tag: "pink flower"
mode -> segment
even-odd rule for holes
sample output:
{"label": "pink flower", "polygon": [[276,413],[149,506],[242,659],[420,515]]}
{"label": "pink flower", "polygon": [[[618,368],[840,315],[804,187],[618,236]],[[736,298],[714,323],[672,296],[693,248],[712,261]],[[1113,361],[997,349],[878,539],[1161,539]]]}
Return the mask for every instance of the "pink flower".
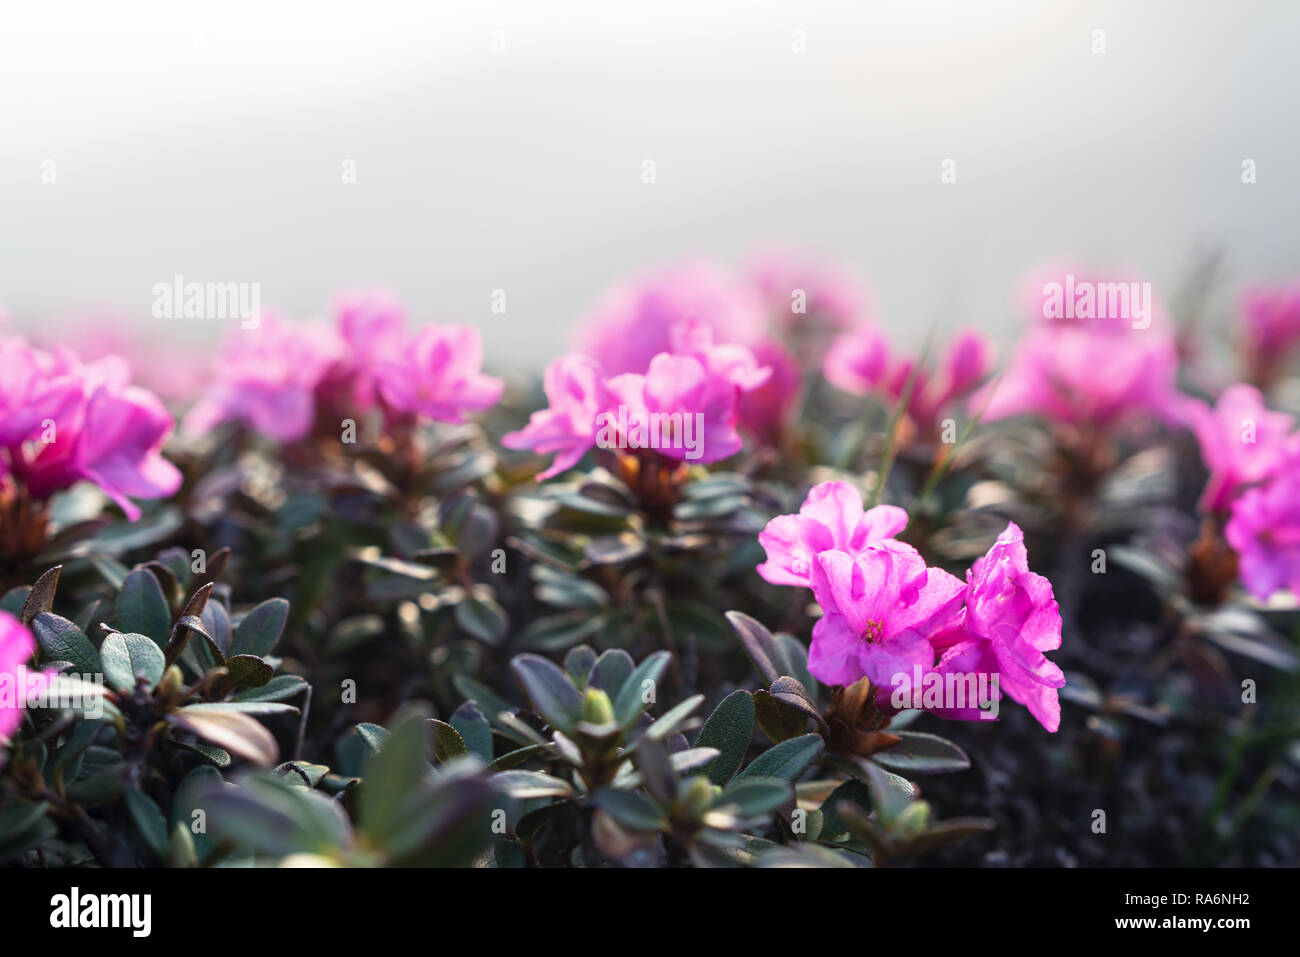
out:
{"label": "pink flower", "polygon": [[883,390],[892,370],[888,345],[882,333],[874,327],[863,327],[838,337],[830,346],[823,361],[823,373],[831,384],[844,391],[857,395],[867,395]]}
{"label": "pink flower", "polygon": [[155,395],[137,386],[119,388],[99,384],[76,414],[56,424],[56,440],[37,447],[35,454],[24,457],[15,471],[22,475],[29,491],[41,498],[83,479],[97,484],[134,522],[142,512],[129,498],[157,499],[175,494],[183,479],[178,469],[164,458],[160,451],[173,430],[174,419]]}
{"label": "pink flower", "polygon": [[737,402],[743,391],[762,387],[773,373],[746,347],[733,344],[715,345],[711,327],[689,318],[678,323],[668,338],[672,351],[655,354],[644,373],[626,373],[606,380],[600,362],[574,353],[555,360],[547,367],[545,386],[549,408],[533,414],[526,429],[503,436],[504,447],[559,453],[551,467],[537,476],[542,480],[574,466],[593,445],[608,449],[652,450],[667,458],[705,464],[731,456],[741,449]]}
{"label": "pink flower", "polygon": [[712,371],[696,356],[661,353],[653,358],[645,375],[623,374],[607,381],[612,404],[598,419],[597,444],[604,448],[653,449],[661,456],[705,465],[737,454],[743,444],[737,428],[737,387],[726,371]]}
{"label": "pink flower", "polygon": [[282,443],[303,439],[312,429],[316,408],[314,392],[334,363],[343,356],[343,346],[330,330],[288,323],[264,311],[258,327],[233,331],[215,367],[213,383],[186,416],[184,428],[187,433],[201,435],[227,420],[238,420],[250,428]]}
{"label": "pink flower", "polygon": [[858,395],[880,394],[896,403],[908,394],[907,414],[920,429],[929,434],[937,429],[943,411],[951,403],[969,394],[987,374],[991,364],[988,344],[978,333],[967,331],[959,334],[938,364],[938,373],[933,378],[923,369],[913,373],[914,359],[893,357],[882,334],[874,328],[864,327],[838,337],[829,348],[823,362],[823,371],[830,383],[844,391]]}
{"label": "pink flower", "polygon": [[502,437],[502,446],[512,449],[530,449],[541,454],[557,453],[552,465],[536,477],[541,481],[572,468],[595,443],[597,431],[597,416],[609,406],[610,398],[600,363],[585,356],[570,354],[551,360],[544,373],[544,389],[549,403],[548,408],[534,412],[524,430],[509,433]]}
{"label": "pink flower", "polygon": [[655,355],[673,351],[672,332],[681,321],[696,320],[711,329],[717,342],[746,344],[756,340],[763,331],[764,313],[762,300],[748,285],[740,283],[718,267],[705,263],[687,263],[632,280],[607,292],[581,324],[575,342],[576,350],[599,361],[608,374],[644,373]]}
{"label": "pink flower", "polygon": [[824,331],[838,332],[846,330],[862,322],[867,314],[867,295],[857,278],[839,264],[782,249],[768,249],[757,254],[751,259],[748,271],[750,279],[762,294],[778,331],[793,331],[810,325]]}
{"label": "pink flower", "polygon": [[374,408],[379,399],[377,370],[380,363],[400,357],[406,343],[404,310],[395,299],[386,293],[354,294],[340,299],[337,310],[338,332],[344,348],[343,353],[322,380],[317,390],[317,398],[328,406],[364,413]]}
{"label": "pink flower", "polygon": [[697,319],[687,319],[676,324],[670,332],[670,352],[675,355],[692,357],[698,360],[709,375],[726,380],[740,390],[749,391],[760,387],[770,378],[771,369],[760,365],[752,350],[745,346],[736,344],[715,344],[715,336],[711,327]]}
{"label": "pink flower", "polygon": [[1071,271],[1038,276],[1025,296],[1026,309],[1034,310],[1032,324],[1000,380],[994,382],[971,398],[970,407],[988,421],[1019,415],[1037,415],[1069,425],[1111,427],[1129,419],[1154,418],[1173,423],[1180,421],[1184,404],[1174,388],[1179,354],[1159,303],[1147,295],[1150,286],[1125,279],[1106,280]]}
{"label": "pink flower", "polygon": [[1291,416],[1267,409],[1260,391],[1250,385],[1234,384],[1223,391],[1213,408],[1202,402],[1187,402],[1187,415],[1211,474],[1199,506],[1206,511],[1220,511],[1227,508],[1242,486],[1259,482],[1274,473],[1282,464],[1286,437],[1295,424]]}
{"label": "pink flower", "polygon": [[866,676],[876,685],[886,685],[899,673],[911,674],[916,666],[928,671],[934,663],[934,651],[928,638],[960,612],[963,584],[957,578],[937,568],[929,568],[913,547],[891,540],[877,541],[854,555],[835,550],[818,553],[813,571],[812,589],[824,613],[813,628],[807,667],[812,675],[827,685],[849,685]]}
{"label": "pink flower", "polygon": [[403,351],[400,356],[380,361],[377,368],[378,388],[384,402],[396,411],[419,414],[440,422],[463,423],[467,413],[489,408],[497,402],[504,388],[502,381],[482,373],[483,353],[480,334],[470,326],[435,325],[424,328]]}
{"label": "pink flower", "polygon": [[45,498],[83,479],[97,484],[134,521],[141,512],[128,498],[162,498],[174,493],[182,481],[179,471],[162,457],[160,450],[173,429],[173,419],[154,394],[129,384],[130,369],[121,357],[109,356],[84,364],[66,347],[49,354],[10,341],[0,346],[0,368],[7,385],[0,393],[0,443],[7,448],[8,467],[34,497]]}
{"label": "pink flower", "polygon": [[[35,650],[35,642],[31,633],[18,619],[6,612],[0,610],[0,681],[7,685],[12,693],[10,701],[0,701],[0,743],[7,741],[22,721],[26,691],[29,685],[27,664]],[[11,700],[21,695],[22,700]]]}
{"label": "pink flower", "polygon": [[1242,346],[1250,364],[1271,368],[1283,361],[1300,342],[1300,281],[1276,288],[1258,288],[1250,290],[1243,296]]}
{"label": "pink flower", "polygon": [[[997,675],[999,690],[1026,707],[1049,732],[1056,732],[1060,722],[1058,691],[1065,683],[1064,673],[1042,653],[1060,648],[1062,622],[1049,580],[1029,571],[1022,531],[1011,522],[986,554],[975,562],[967,576],[964,612],[952,626],[932,634],[932,644],[940,658],[934,670],[941,675]],[[978,716],[978,709],[968,707],[963,711],[931,709],[948,717],[970,720]]]}
{"label": "pink flower", "polygon": [[47,419],[57,419],[66,415],[83,401],[83,388],[81,381],[70,373],[67,362],[45,351],[29,347],[24,340],[17,338],[0,339],[0,446],[15,446],[32,437]]}
{"label": "pink flower", "polygon": [[810,490],[798,514],[778,516],[769,521],[759,538],[768,558],[757,567],[758,574],[771,584],[811,587],[817,556],[823,552],[837,550],[853,556],[873,543],[894,537],[905,528],[909,517],[903,509],[890,505],[881,505],[865,511],[859,492],[846,481],[822,482]]}
{"label": "pink flower", "polygon": [[764,384],[742,394],[739,401],[738,413],[741,428],[769,446],[776,446],[789,419],[802,382],[802,374],[796,358],[773,340],[765,340],[752,349],[755,361],[772,370]]}
{"label": "pink flower", "polygon": [[1287,588],[1300,596],[1300,436],[1294,436],[1288,444],[1285,458],[1271,479],[1262,485],[1245,491],[1232,505],[1231,517],[1225,528],[1225,538],[1238,555],[1240,578],[1247,591],[1263,601],[1280,589]]}

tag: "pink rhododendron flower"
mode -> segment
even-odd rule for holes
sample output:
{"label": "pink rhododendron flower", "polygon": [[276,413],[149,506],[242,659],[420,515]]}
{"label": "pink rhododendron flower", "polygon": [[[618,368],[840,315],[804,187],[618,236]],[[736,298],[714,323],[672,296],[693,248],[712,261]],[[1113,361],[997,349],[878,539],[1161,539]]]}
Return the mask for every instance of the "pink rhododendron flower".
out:
{"label": "pink rhododendron flower", "polygon": [[929,636],[960,613],[964,587],[961,580],[937,568],[928,568],[919,553],[912,547],[893,540],[877,541],[854,555],[836,549],[817,554],[811,585],[824,614],[814,626],[808,660],[809,673],[825,684],[849,686],[865,676],[878,685],[886,685],[899,673],[911,674],[916,666],[928,671],[935,661]]}
{"label": "pink rhododendron flower", "polygon": [[544,389],[549,403],[547,408],[532,413],[528,425],[522,430],[506,434],[502,439],[502,446],[512,449],[530,449],[541,454],[557,453],[552,465],[536,477],[541,481],[572,468],[595,443],[597,432],[597,416],[610,406],[610,398],[603,371],[598,362],[585,356],[570,354],[554,359],[547,365],[544,376]]}
{"label": "pink rhododendron flower", "polygon": [[21,338],[0,338],[0,445],[8,447],[20,444],[40,429],[42,422],[48,419],[56,420],[66,415],[81,402],[84,390],[81,381],[73,374],[69,361],[44,351],[32,348]]}
{"label": "pink rhododendron flower", "polygon": [[379,362],[377,372],[379,393],[387,405],[398,411],[422,415],[440,422],[463,423],[467,413],[488,408],[498,402],[504,387],[503,381],[482,373],[483,353],[479,331],[469,326],[435,325],[421,330],[400,356]]}
{"label": "pink rhododendron flower", "polygon": [[1210,476],[1199,506],[1206,511],[1225,510],[1243,486],[1259,482],[1274,473],[1282,464],[1286,438],[1296,423],[1290,416],[1267,408],[1260,392],[1251,385],[1234,384],[1223,391],[1213,408],[1202,402],[1188,401],[1187,411],[1189,422],[1198,440]]}
{"label": "pink rhododendron flower", "polygon": [[1244,295],[1242,305],[1244,319],[1241,330],[1242,347],[1247,363],[1261,384],[1265,384],[1275,376],[1280,367],[1300,344],[1300,281],[1279,287],[1251,289]]}
{"label": "pink rhododendron flower", "polygon": [[1288,444],[1285,457],[1273,477],[1262,485],[1245,491],[1232,505],[1231,517],[1225,528],[1225,538],[1238,555],[1240,579],[1248,591],[1262,601],[1280,589],[1289,588],[1295,595],[1300,595],[1300,437],[1294,437]]}
{"label": "pink rhododendron flower", "polygon": [[545,386],[549,408],[533,414],[527,427],[502,438],[506,448],[528,448],[543,453],[557,452],[557,459],[537,477],[542,480],[572,467],[593,444],[608,449],[652,450],[669,459],[705,464],[729,457],[740,450],[738,399],[746,391],[762,387],[773,373],[745,346],[715,343],[712,329],[700,320],[688,319],[679,322],[668,337],[671,350],[654,355],[644,373],[626,373],[606,379],[600,362],[575,353],[555,360],[547,367]]}
{"label": "pink rhododendron flower", "polygon": [[[998,689],[1026,707],[1048,731],[1055,732],[1061,723],[1058,689],[1066,684],[1063,671],[1043,654],[1060,647],[1062,621],[1050,581],[1030,571],[1022,531],[1011,522],[986,555],[976,561],[968,573],[962,616],[950,627],[934,632],[930,641],[940,656],[934,670],[941,675],[996,675]],[[962,711],[931,709],[946,716],[966,720],[978,718],[978,708],[968,707]]]}
{"label": "pink rhododendron flower", "polygon": [[855,556],[869,544],[894,537],[906,527],[908,516],[903,509],[890,505],[881,505],[865,511],[860,492],[846,481],[821,482],[810,490],[798,514],[777,516],[769,521],[759,538],[768,558],[757,567],[758,574],[772,584],[811,587],[816,558],[822,552],[836,550]]}
{"label": "pink rhododendron flower", "polygon": [[[1028,413],[1069,425],[1107,427],[1133,417],[1155,418],[1173,423],[1181,420],[1183,404],[1174,387],[1179,354],[1159,303],[1149,296],[1149,285],[1125,279],[1107,280],[1073,272],[1039,274],[1025,295],[1026,308],[1032,310],[1031,328],[1023,337],[1004,375],[971,398],[971,410],[981,410],[985,422]],[[1082,290],[1093,289],[1090,299]]]}
{"label": "pink rhododendron flower", "polygon": [[160,498],[174,493],[182,481],[179,471],[161,456],[161,447],[172,432],[173,419],[154,394],[129,384],[130,369],[122,357],[110,356],[84,364],[66,347],[50,352],[30,348],[17,339],[0,345],[0,445],[6,449],[7,467],[34,497],[45,498],[83,479],[95,483],[134,520],[141,512],[128,498]]}
{"label": "pink rhododendron flower", "polygon": [[178,489],[183,478],[177,468],[161,456],[161,449],[173,430],[174,420],[158,398],[146,390],[134,386],[118,387],[102,384],[93,387],[84,404],[56,423],[56,441],[36,445],[34,454],[24,454],[14,468],[34,495],[43,498],[82,479],[95,483],[134,521],[141,513],[129,498],[166,498]]}
{"label": "pink rhododendron flower", "polygon": [[[645,375],[625,374],[609,379],[607,384],[613,403],[601,418],[597,442],[599,446],[637,449],[651,448],[667,458],[706,464],[730,457],[741,449],[743,442],[737,430],[737,388],[727,374],[712,371],[696,356],[663,353],[654,357]],[[658,421],[659,443],[652,440],[650,429]]]}
{"label": "pink rhododendron flower", "polygon": [[655,355],[673,351],[673,328],[685,320],[695,320],[711,329],[717,342],[747,344],[762,336],[764,321],[763,301],[751,287],[738,281],[718,267],[705,263],[687,263],[632,280],[607,292],[581,324],[575,342],[575,350],[598,360],[609,375],[645,372]]}
{"label": "pink rhododendron flower", "polygon": [[[35,651],[35,642],[31,633],[17,618],[6,612],[0,610],[0,680],[6,683],[11,692],[25,694],[28,674],[27,663]],[[6,742],[23,719],[23,702],[12,701],[0,703],[0,743]]]}
{"label": "pink rhododendron flower", "polygon": [[915,360],[892,356],[883,335],[874,327],[864,327],[838,337],[829,348],[823,362],[823,371],[829,381],[839,389],[857,395],[879,394],[897,403],[907,394],[907,414],[928,436],[936,430],[944,409],[951,403],[971,393],[987,374],[991,365],[988,345],[981,336],[971,330],[959,334],[941,359],[933,376],[923,369],[913,372]]}
{"label": "pink rhododendron flower", "polygon": [[316,407],[314,392],[334,363],[342,357],[345,350],[331,330],[290,323],[264,311],[257,327],[233,331],[213,371],[214,382],[187,415],[183,426],[189,434],[201,435],[227,420],[236,420],[276,441],[289,442],[304,438],[312,428]]}
{"label": "pink rhododendron flower", "polygon": [[775,446],[788,422],[802,383],[802,372],[795,357],[773,340],[764,340],[752,349],[756,362],[772,370],[767,380],[756,388],[743,392],[739,399],[738,414],[741,428],[769,446]]}
{"label": "pink rhododendron flower", "polygon": [[747,391],[760,387],[770,378],[771,370],[761,365],[752,350],[742,345],[715,342],[715,335],[711,327],[697,319],[686,319],[676,324],[670,332],[670,352],[675,355],[696,358],[710,376],[726,380],[739,389]]}
{"label": "pink rhododendron flower", "polygon": [[784,249],[767,249],[750,258],[748,275],[763,297],[778,331],[793,331],[811,323],[823,331],[840,332],[859,324],[866,318],[868,297],[862,285],[849,270],[824,258],[817,258]]}
{"label": "pink rhododendron flower", "polygon": [[373,408],[379,400],[377,370],[380,363],[400,357],[406,345],[404,310],[395,299],[384,293],[366,293],[340,298],[337,310],[338,333],[344,347],[343,353],[326,375],[317,391],[318,398],[363,413]]}

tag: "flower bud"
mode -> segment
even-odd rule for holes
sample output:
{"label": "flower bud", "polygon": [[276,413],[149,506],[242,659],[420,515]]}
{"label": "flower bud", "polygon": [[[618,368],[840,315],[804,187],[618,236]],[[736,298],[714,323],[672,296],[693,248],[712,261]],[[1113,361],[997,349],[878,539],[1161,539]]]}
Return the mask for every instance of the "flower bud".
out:
{"label": "flower bud", "polygon": [[597,725],[607,724],[616,721],[611,701],[607,693],[600,689],[589,687],[584,693],[582,716],[583,721]]}

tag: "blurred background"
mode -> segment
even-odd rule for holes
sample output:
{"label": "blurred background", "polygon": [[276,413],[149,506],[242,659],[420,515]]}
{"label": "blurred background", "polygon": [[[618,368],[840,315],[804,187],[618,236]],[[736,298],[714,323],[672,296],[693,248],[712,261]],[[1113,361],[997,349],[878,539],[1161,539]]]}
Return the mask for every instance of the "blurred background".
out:
{"label": "blurred background", "polygon": [[[696,254],[730,263],[773,241],[830,255],[858,271],[873,291],[873,312],[898,342],[969,323],[1005,340],[1019,321],[1010,308],[1015,280],[1040,261],[1064,256],[1141,271],[1170,300],[1207,255],[1224,254],[1217,303],[1225,320],[1242,281],[1293,274],[1299,261],[1300,73],[1294,65],[1300,6],[1292,2],[864,2],[448,3],[173,4],[161,2],[5,4],[0,15],[0,302],[10,326],[45,331],[134,322],[162,346],[219,340],[226,322],[153,318],[151,287],[180,273],[187,281],[260,283],[262,303],[296,317],[326,316],[338,291],[382,286],[401,297],[415,323],[458,320],[479,326],[494,371],[532,370],[565,346],[569,329],[610,282]],[[495,289],[506,290],[506,315],[491,312]],[[1253,159],[1258,182],[1242,184],[1242,162]]]}

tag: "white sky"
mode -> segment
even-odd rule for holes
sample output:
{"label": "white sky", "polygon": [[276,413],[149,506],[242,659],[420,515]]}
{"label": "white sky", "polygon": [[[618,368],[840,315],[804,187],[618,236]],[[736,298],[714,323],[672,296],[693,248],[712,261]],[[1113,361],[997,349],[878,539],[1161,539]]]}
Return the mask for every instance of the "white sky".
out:
{"label": "white sky", "polygon": [[[479,324],[495,369],[539,363],[564,346],[567,328],[610,280],[696,252],[731,261],[771,239],[822,249],[856,266],[874,290],[880,319],[900,339],[917,338],[928,322],[1009,331],[1011,283],[1036,262],[1069,254],[1141,270],[1167,293],[1202,249],[1223,248],[1229,280],[1300,274],[1298,3],[1155,1],[1101,3],[845,2],[403,3],[0,3],[0,304],[20,326],[103,310],[146,324],[161,340],[216,339],[220,326],[151,318],[151,286],[181,273],[187,280],[261,282],[263,303],[302,317],[325,312],[337,290],[386,286],[406,301],[414,321],[453,320]],[[1241,185],[1240,161],[1256,159],[1259,183]],[[507,290],[508,315],[490,314],[494,288]],[[956,159],[958,183],[941,184],[938,164]],[[658,183],[640,182],[642,159],[656,161]],[[356,161],[357,183],[341,183],[342,161]],[[1107,53],[1092,54],[1093,29],[1105,30]],[[792,53],[794,30],[805,30],[807,53]],[[55,162],[56,183],[40,182],[44,161]]]}

